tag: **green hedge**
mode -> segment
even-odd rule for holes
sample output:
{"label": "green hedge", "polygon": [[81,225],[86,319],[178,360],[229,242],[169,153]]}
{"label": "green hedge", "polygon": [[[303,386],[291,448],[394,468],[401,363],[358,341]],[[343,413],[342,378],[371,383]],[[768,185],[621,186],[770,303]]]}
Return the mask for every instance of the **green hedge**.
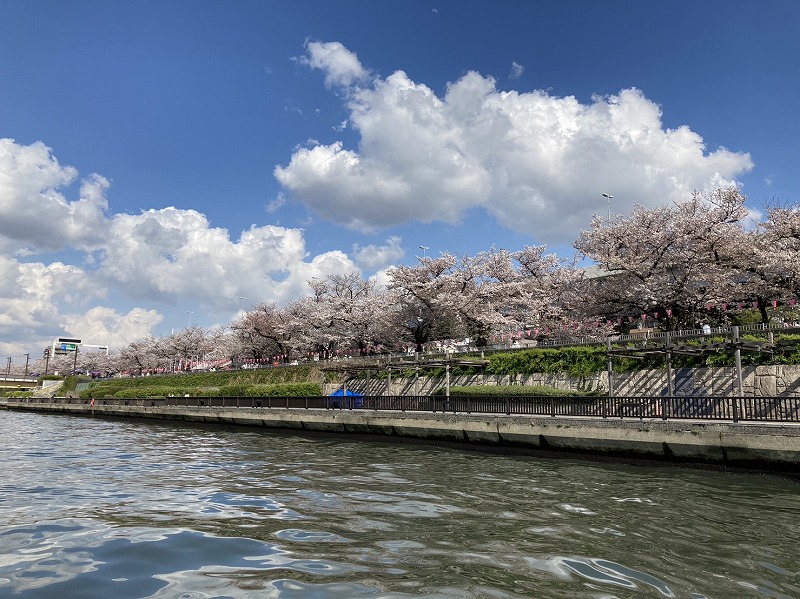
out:
{"label": "green hedge", "polygon": [[[538,348],[493,354],[489,358],[489,363],[485,370],[486,374],[503,375],[545,373],[563,373],[578,377],[588,376],[607,369],[606,347],[601,346],[588,347]],[[780,348],[773,354],[762,352],[742,352],[741,357],[743,365],[785,364],[800,364],[800,345],[788,345]],[[718,351],[695,356],[683,355],[672,355],[672,368],[690,368],[735,365],[734,351]],[[664,368],[666,362],[664,354],[655,354],[641,359],[634,359],[617,357],[613,359],[614,372],[628,372],[632,371]],[[706,337],[687,341],[685,345],[698,346],[704,343],[726,341],[724,337]],[[776,342],[800,342],[800,336],[775,333]],[[742,335],[744,341],[764,342],[767,338],[763,335]],[[614,349],[623,349],[624,345],[615,345]]]}
{"label": "green hedge", "polygon": [[246,387],[264,385],[268,386],[288,384],[314,383],[321,380],[321,373],[317,367],[304,365],[240,371],[197,373],[184,373],[180,374],[131,377],[119,377],[93,381],[90,388],[94,397],[114,397],[120,392],[130,389],[150,389],[160,388],[164,391],[150,396],[164,396],[177,390],[191,392],[198,389],[202,390],[201,395],[211,395],[215,389],[235,386]]}
{"label": "green hedge", "polygon": [[161,398],[169,396],[218,397],[249,396],[248,397],[318,396],[322,395],[320,384],[306,382],[272,385],[230,385],[221,387],[161,386],[146,386],[140,385],[130,388],[113,388],[113,392],[105,385],[91,387],[79,393],[81,398],[104,398],[109,397],[125,399],[140,398]]}
{"label": "green hedge", "polygon": [[[502,385],[477,385],[473,386],[454,386],[450,388],[450,396],[491,396],[514,397],[524,396],[585,397],[596,395],[595,393],[563,390],[550,387],[542,386]],[[445,395],[446,389],[442,387],[436,390],[433,394],[437,396]]]}
{"label": "green hedge", "polygon": [[534,349],[500,353],[491,355],[485,371],[487,374],[502,375],[544,373],[565,373],[575,376],[587,376],[597,372],[606,370],[606,356],[604,347],[568,347],[557,349]]}

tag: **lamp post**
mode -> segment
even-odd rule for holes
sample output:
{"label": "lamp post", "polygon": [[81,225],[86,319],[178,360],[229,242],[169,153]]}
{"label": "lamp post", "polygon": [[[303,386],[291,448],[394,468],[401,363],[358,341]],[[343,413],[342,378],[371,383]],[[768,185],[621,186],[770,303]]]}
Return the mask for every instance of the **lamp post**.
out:
{"label": "lamp post", "polygon": [[610,225],[611,221],[610,202],[610,201],[615,196],[605,193],[601,195],[607,199],[608,207],[608,224]]}
{"label": "lamp post", "polygon": [[420,245],[419,248],[423,250],[423,260],[426,256],[426,252],[429,248],[428,246]]}

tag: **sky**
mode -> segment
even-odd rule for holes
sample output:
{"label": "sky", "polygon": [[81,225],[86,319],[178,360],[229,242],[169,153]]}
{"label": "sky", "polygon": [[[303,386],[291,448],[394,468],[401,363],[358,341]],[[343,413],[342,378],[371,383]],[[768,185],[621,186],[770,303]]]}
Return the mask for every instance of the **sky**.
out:
{"label": "sky", "polygon": [[493,248],[515,251],[534,244],[569,258],[580,230],[589,228],[593,215],[625,215],[636,205],[652,207],[690,198],[692,192],[739,185],[756,217],[771,203],[796,203],[800,197],[798,93],[800,89],[800,3],[793,0],[527,0],[508,1],[198,0],[0,0],[0,357],[35,356],[57,336],[79,337],[84,343],[120,347],[149,335],[166,335],[190,326],[223,326],[262,301],[283,305],[308,293],[307,281],[353,270],[385,282],[387,268],[446,252],[471,255]]}

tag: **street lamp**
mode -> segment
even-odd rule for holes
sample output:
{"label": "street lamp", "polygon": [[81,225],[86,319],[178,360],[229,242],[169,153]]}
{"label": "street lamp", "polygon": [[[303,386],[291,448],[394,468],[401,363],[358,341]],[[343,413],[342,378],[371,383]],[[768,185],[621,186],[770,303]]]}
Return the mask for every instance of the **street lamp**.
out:
{"label": "street lamp", "polygon": [[611,221],[610,202],[610,200],[614,198],[614,196],[606,193],[604,193],[601,195],[607,199],[608,207],[608,222],[610,225]]}
{"label": "street lamp", "polygon": [[423,250],[423,258],[427,257],[426,256],[426,252],[429,248],[429,246],[420,245],[419,248]]}

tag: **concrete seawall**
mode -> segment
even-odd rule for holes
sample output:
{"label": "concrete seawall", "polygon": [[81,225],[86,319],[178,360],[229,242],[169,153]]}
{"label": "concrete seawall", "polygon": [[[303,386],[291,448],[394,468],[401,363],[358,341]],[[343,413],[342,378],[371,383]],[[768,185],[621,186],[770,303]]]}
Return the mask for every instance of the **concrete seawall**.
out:
{"label": "concrete seawall", "polygon": [[667,421],[652,419],[615,419],[509,416],[471,414],[415,413],[357,410],[226,408],[170,406],[94,406],[53,403],[31,404],[8,402],[4,406],[11,410],[36,411],[88,417],[114,417],[253,427],[287,431],[370,435],[388,438],[397,437],[437,442],[455,442],[488,446],[569,453],[613,458],[658,460],[800,474],[800,425],[782,424],[747,424],[727,422]]}

